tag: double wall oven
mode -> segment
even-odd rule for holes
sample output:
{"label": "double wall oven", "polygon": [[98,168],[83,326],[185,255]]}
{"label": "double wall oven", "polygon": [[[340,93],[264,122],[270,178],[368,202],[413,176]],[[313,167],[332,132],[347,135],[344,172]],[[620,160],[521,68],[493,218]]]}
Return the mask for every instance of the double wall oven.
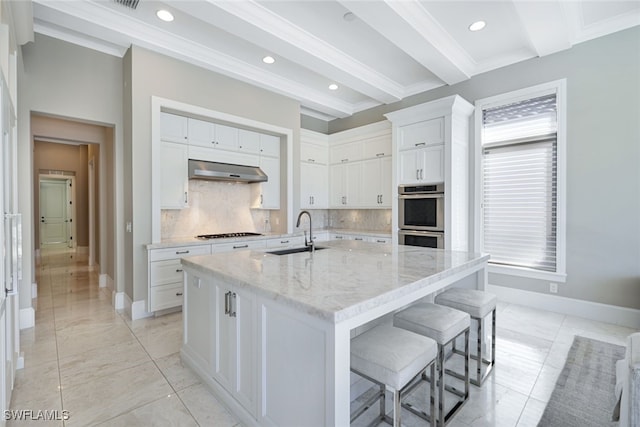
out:
{"label": "double wall oven", "polygon": [[433,185],[401,185],[398,189],[399,196],[398,223],[399,228],[398,239],[399,244],[437,248],[444,248],[444,184],[435,184]]}

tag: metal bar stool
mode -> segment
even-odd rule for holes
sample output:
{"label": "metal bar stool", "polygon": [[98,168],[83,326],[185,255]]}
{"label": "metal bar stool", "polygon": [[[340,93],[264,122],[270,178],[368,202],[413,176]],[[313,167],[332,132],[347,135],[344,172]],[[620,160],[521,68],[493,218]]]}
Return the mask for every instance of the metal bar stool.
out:
{"label": "metal bar stool", "polygon": [[[432,385],[437,382],[438,390],[438,414],[440,427],[444,427],[468,399],[469,395],[469,341],[470,317],[467,313],[447,307],[430,303],[417,303],[396,313],[393,322],[394,326],[405,329],[435,340],[438,348],[437,362],[436,367],[438,376],[436,382],[432,375],[429,380],[424,374],[422,379],[430,381]],[[450,343],[464,333],[465,347],[465,364],[464,393],[454,387],[445,385],[444,377],[445,365],[444,348]],[[445,390],[451,392],[459,398],[455,405],[447,413],[445,403]],[[416,415],[424,418],[423,414],[413,408],[404,406]]]}
{"label": "metal bar stool", "polygon": [[[376,425],[381,421],[386,421],[396,427],[401,427],[401,401],[406,391],[414,382],[419,381],[421,376],[429,367],[433,377],[436,358],[437,345],[434,340],[394,327],[389,324],[381,324],[351,339],[351,371],[373,382],[379,386],[379,391],[370,399],[351,414],[351,423],[379,399],[380,403],[380,411],[378,416],[370,425]],[[393,420],[385,414],[385,392],[387,386],[394,389]],[[431,426],[435,427],[434,404],[434,397],[435,389],[432,383],[430,403]]]}
{"label": "metal bar stool", "polygon": [[[477,347],[476,354],[471,354],[470,357],[477,361],[477,366],[475,378],[471,378],[471,383],[477,386],[481,386],[484,381],[491,372],[495,364],[496,322],[496,313],[497,297],[492,294],[477,290],[453,288],[438,295],[435,299],[436,304],[447,306],[468,313],[472,320],[476,321],[478,325],[477,334]],[[483,321],[489,313],[492,313],[491,350],[491,359],[487,360],[482,355],[484,343]],[[455,340],[452,347],[452,352],[458,354],[462,354],[455,346]],[[461,378],[461,374],[454,372],[446,372],[449,374]],[[483,366],[487,368],[483,371]]]}

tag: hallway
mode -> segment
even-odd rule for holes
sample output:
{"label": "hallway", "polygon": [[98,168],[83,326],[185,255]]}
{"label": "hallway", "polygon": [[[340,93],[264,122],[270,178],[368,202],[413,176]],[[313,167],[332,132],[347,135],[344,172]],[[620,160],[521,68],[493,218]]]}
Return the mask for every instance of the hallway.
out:
{"label": "hallway", "polygon": [[36,327],[21,331],[21,349],[25,358],[25,368],[18,371],[10,409],[14,411],[31,410],[34,418],[37,411],[56,411],[57,418],[64,418],[68,413],[68,420],[46,421],[41,420],[9,421],[8,426],[87,426],[91,425],[130,426],[168,425],[183,426],[235,426],[238,422],[215,399],[188,369],[181,364],[179,354],[182,336],[181,313],[130,322],[124,313],[115,313],[111,305],[111,294],[98,286],[98,273],[88,265],[87,256],[68,250],[49,250],[44,252],[37,266],[38,297],[34,300]]}

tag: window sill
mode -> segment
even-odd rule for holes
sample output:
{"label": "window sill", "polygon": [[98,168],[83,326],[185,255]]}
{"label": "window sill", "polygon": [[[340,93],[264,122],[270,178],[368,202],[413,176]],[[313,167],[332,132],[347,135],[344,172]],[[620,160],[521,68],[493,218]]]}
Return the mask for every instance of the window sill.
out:
{"label": "window sill", "polygon": [[498,265],[492,265],[490,261],[487,269],[489,273],[501,274],[526,278],[545,280],[563,283],[566,283],[566,274],[562,273],[546,272],[532,269],[517,267]]}

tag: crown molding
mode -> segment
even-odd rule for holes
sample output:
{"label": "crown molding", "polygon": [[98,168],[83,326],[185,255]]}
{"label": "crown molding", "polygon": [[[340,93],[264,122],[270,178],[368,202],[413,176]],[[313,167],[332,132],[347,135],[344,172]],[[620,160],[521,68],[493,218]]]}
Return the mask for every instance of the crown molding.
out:
{"label": "crown molding", "polygon": [[64,28],[36,19],[34,22],[34,31],[40,34],[62,40],[67,42],[73,44],[87,48],[113,56],[122,58],[128,49],[128,47],[119,46],[108,42],[87,36],[83,34],[79,34]]}
{"label": "crown molding", "polygon": [[325,121],[330,121],[337,118],[338,117],[322,113],[308,108],[301,105],[300,110],[300,114],[303,115],[319,119]]}

